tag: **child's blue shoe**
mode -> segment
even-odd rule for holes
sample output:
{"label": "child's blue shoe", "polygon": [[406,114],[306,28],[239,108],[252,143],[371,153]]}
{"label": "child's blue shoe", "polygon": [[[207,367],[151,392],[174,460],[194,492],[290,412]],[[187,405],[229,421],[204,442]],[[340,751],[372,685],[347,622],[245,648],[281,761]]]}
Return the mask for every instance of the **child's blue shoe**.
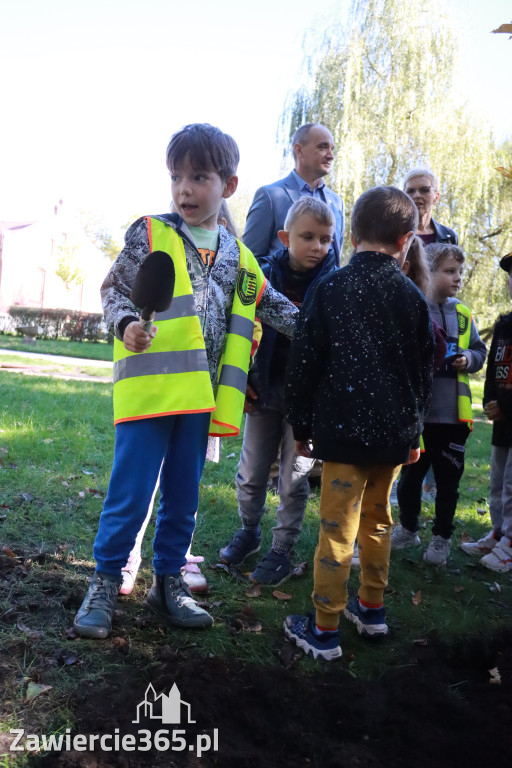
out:
{"label": "child's blue shoe", "polygon": [[311,656],[315,659],[319,657],[329,661],[341,658],[342,652],[339,642],[339,634],[325,633],[322,635],[317,635],[313,632],[312,627],[314,623],[314,615],[288,615],[285,620],[283,627],[286,636],[307,654]]}
{"label": "child's blue shoe", "polygon": [[373,609],[369,608],[363,611],[360,605],[359,599],[356,595],[348,603],[343,613],[347,619],[356,625],[358,633],[362,636],[373,638],[385,636],[389,633],[389,628],[386,623],[386,619],[384,607]]}
{"label": "child's blue shoe", "polygon": [[254,532],[243,528],[236,531],[230,542],[223,548],[219,551],[220,562],[229,566],[234,566],[239,565],[250,555],[259,551],[261,542],[261,531],[259,528]]}

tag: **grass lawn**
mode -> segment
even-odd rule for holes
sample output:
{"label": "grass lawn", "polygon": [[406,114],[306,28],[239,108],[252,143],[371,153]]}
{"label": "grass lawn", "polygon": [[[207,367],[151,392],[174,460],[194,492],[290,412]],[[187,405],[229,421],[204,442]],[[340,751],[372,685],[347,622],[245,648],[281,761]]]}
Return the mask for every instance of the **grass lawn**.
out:
{"label": "grass lawn", "polygon": [[[205,568],[210,588],[208,601],[216,622],[211,630],[192,634],[162,628],[143,608],[143,598],[151,582],[151,527],[147,532],[143,550],[144,561],[134,594],[121,600],[112,639],[99,642],[73,638],[69,631],[93,570],[92,546],[110,473],[113,450],[111,386],[102,383],[69,381],[0,373],[0,605],[0,680],[6,692],[0,707],[0,732],[24,723],[47,733],[75,726],[74,706],[89,688],[134,668],[150,671],[163,646],[191,647],[201,658],[217,657],[268,666],[278,664],[283,643],[282,622],[287,614],[311,610],[312,560],[318,532],[319,491],[312,490],[303,532],[293,560],[308,563],[304,576],[290,580],[280,588],[289,598],[275,597],[270,589],[255,597],[246,595],[249,584],[215,568]],[[450,645],[474,636],[487,637],[504,624],[512,626],[512,576],[493,574],[465,555],[456,545],[464,533],[476,538],[489,530],[488,493],[491,428],[477,405],[475,429],[469,441],[450,564],[441,570],[428,567],[421,558],[423,548],[393,555],[385,607],[393,637],[377,648],[364,642],[346,622],[342,625],[343,669],[362,681],[378,681],[388,670],[399,669],[415,644],[428,642],[433,635]],[[219,465],[208,464],[204,473],[193,553],[205,556],[206,566],[215,566],[219,547],[228,540],[238,523],[234,478],[242,439],[226,439]],[[272,519],[279,497],[268,492],[262,551],[270,545]],[[420,536],[425,543],[430,537],[432,508],[425,505]],[[306,676],[319,674],[326,666],[307,660],[296,674]],[[27,697],[30,683],[52,687],[29,702]],[[481,396],[481,382],[473,386],[477,404]],[[357,573],[351,575],[350,588],[357,589]]]}
{"label": "grass lawn", "polygon": [[67,339],[37,339],[33,341],[28,340],[20,336],[16,336],[5,334],[0,334],[0,349],[15,350],[27,352],[34,352],[52,355],[56,355],[98,360],[112,361],[113,355],[113,345],[102,342],[95,343],[87,341],[79,342]]}

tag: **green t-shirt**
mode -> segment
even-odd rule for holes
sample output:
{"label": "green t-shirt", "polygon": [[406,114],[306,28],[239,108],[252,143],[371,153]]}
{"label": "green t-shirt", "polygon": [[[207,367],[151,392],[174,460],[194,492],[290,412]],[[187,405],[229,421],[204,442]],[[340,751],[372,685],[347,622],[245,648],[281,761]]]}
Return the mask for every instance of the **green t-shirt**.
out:
{"label": "green t-shirt", "polygon": [[210,267],[213,263],[217,250],[219,233],[218,228],[214,230],[209,230],[198,227],[189,226],[189,230],[193,238],[198,251],[205,265]]}

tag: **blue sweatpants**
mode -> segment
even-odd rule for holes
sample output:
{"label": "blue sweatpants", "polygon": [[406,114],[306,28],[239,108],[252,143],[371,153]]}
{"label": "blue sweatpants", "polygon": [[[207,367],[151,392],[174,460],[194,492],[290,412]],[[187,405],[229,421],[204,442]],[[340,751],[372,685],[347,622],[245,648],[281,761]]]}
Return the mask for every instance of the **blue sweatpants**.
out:
{"label": "blue sweatpants", "polygon": [[157,575],[178,573],[186,561],[185,557],[193,533],[199,498],[199,485],[206,454],[210,413],[202,413],[160,417],[119,423],[116,427],[114,461],[108,489],[93,550],[97,570],[105,575],[120,576],[145,517],[160,473],[160,505],[158,509],[154,542],[154,570]]}

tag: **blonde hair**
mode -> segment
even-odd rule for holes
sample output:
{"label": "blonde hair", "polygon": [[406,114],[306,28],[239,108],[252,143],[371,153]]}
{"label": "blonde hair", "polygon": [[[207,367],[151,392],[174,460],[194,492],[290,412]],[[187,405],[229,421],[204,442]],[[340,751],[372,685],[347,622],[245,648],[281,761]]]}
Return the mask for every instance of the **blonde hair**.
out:
{"label": "blonde hair", "polygon": [[335,218],[333,212],[324,202],[309,196],[303,196],[292,205],[288,211],[283,227],[284,231],[289,231],[296,222],[299,217],[303,215],[309,215],[319,223],[326,226],[335,226]]}

